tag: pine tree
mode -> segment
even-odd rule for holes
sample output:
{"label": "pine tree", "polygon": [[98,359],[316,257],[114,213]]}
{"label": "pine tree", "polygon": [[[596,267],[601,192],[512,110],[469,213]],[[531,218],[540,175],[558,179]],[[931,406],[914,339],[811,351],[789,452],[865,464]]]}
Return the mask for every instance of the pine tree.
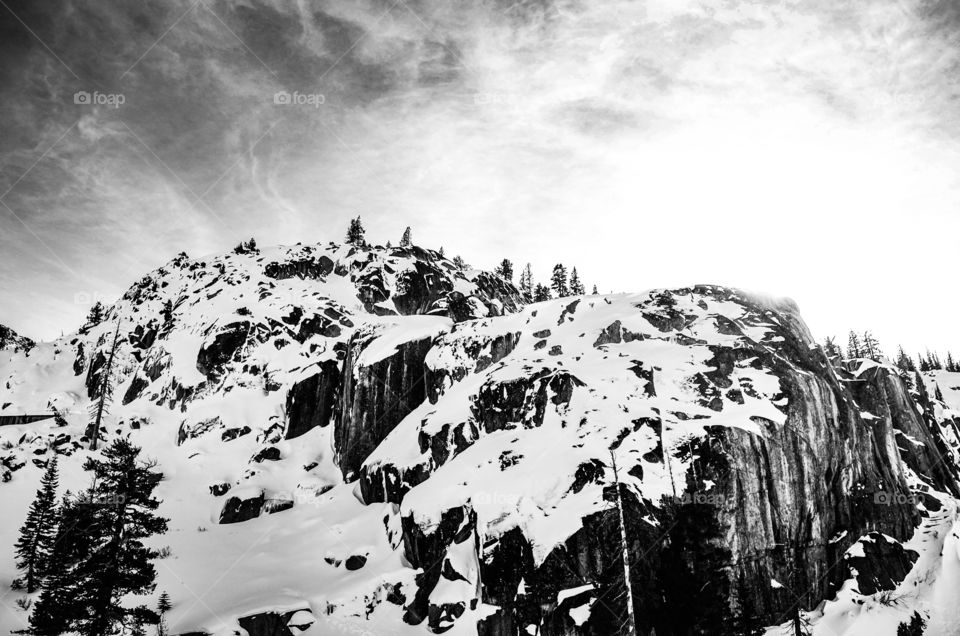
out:
{"label": "pine tree", "polygon": [[513,263],[508,259],[504,258],[498,265],[493,272],[508,282],[513,282],[514,268]]}
{"label": "pine tree", "polygon": [[445,257],[445,249],[442,245],[439,250],[439,254],[441,257]]}
{"label": "pine tree", "polygon": [[528,302],[532,301],[534,294],[534,287],[531,264],[527,263],[522,272],[519,279],[519,288],[525,299]]}
{"label": "pine tree", "polygon": [[91,326],[96,326],[103,322],[106,316],[106,311],[103,304],[98,301],[90,308],[87,318],[87,324]]}
{"label": "pine tree", "polygon": [[365,236],[365,230],[362,224],[360,215],[350,221],[346,238],[347,243],[358,247],[362,247],[366,245]]}
{"label": "pine tree", "polygon": [[111,347],[99,382],[98,397],[97,401],[91,404],[91,420],[88,430],[91,439],[90,450],[96,450],[99,444],[100,428],[103,416],[107,413],[112,402],[114,386],[113,369],[118,348],[120,324],[118,321]]}
{"label": "pine tree", "polygon": [[48,574],[43,582],[41,595],[35,603],[29,621],[30,629],[26,632],[35,636],[57,636],[71,630],[76,621],[84,614],[85,609],[79,600],[79,585],[75,577],[75,567],[95,549],[92,536],[88,532],[92,525],[94,507],[88,504],[90,495],[75,497],[68,492],[64,496],[60,505],[57,531],[51,555],[48,562]]}
{"label": "pine tree", "polygon": [[862,357],[862,350],[859,338],[854,331],[850,331],[848,339],[847,354],[847,359],[854,359]]}
{"label": "pine tree", "polygon": [[574,296],[583,295],[586,293],[583,285],[579,277],[576,267],[574,267],[571,272],[569,284],[569,293]]}
{"label": "pine tree", "polygon": [[405,230],[402,236],[399,247],[403,248],[408,248],[412,246],[411,233],[411,229],[408,225]]}
{"label": "pine tree", "polygon": [[93,486],[90,491],[90,504],[93,510],[91,522],[86,534],[92,538],[94,549],[74,566],[74,581],[78,589],[76,602],[87,611],[72,627],[82,636],[99,636],[110,633],[130,616],[155,622],[160,618],[144,606],[126,608],[120,602],[129,594],[139,595],[151,593],[155,586],[156,570],[151,562],[160,553],[143,545],[143,540],[167,530],[167,520],[154,514],[160,503],[152,494],[164,475],[154,470],[155,463],[142,463],[139,458],[140,449],[121,437],[103,451],[103,459],[89,458],[83,468],[93,473]]}
{"label": "pine tree", "polygon": [[929,357],[925,358],[922,354],[918,354],[919,366],[919,371],[923,372],[927,372],[931,370],[929,361]]}
{"label": "pine tree", "polygon": [[465,270],[469,267],[461,256],[458,255],[454,257],[453,262],[456,267],[461,270]]}
{"label": "pine tree", "polygon": [[24,572],[24,581],[27,592],[32,593],[38,589],[42,580],[46,576],[56,537],[58,519],[57,500],[58,477],[57,458],[55,455],[48,463],[39,488],[31,505],[15,546],[17,560],[15,565]]}
{"label": "pine tree", "polygon": [[837,345],[834,337],[829,337],[825,339],[824,350],[829,360],[842,359],[842,352],[839,346]]}
{"label": "pine tree", "polygon": [[567,279],[567,269],[561,264],[556,264],[553,269],[553,273],[551,279],[551,289],[556,293],[557,297],[565,297],[569,295],[569,291]]}
{"label": "pine tree", "polygon": [[592,295],[598,295],[598,291],[597,286],[595,283],[592,288]]}
{"label": "pine tree", "polygon": [[952,352],[948,352],[947,354],[945,370],[951,372],[957,372],[957,365],[952,356]]}
{"label": "pine tree", "polygon": [[165,615],[172,607],[168,593],[165,591],[160,594],[157,606],[157,612],[159,616],[158,631],[158,636],[166,636],[166,626]]}
{"label": "pine tree", "polygon": [[879,361],[883,354],[882,353],[879,343],[869,330],[864,332],[860,351],[861,351],[861,356],[872,360]]}
{"label": "pine tree", "polygon": [[533,302],[540,302],[548,300],[552,298],[551,292],[549,288],[542,284],[538,283],[534,289],[533,298]]}
{"label": "pine tree", "polygon": [[898,347],[898,351],[896,363],[899,369],[904,372],[907,373],[916,371],[916,368],[911,358],[905,352],[902,346]]}

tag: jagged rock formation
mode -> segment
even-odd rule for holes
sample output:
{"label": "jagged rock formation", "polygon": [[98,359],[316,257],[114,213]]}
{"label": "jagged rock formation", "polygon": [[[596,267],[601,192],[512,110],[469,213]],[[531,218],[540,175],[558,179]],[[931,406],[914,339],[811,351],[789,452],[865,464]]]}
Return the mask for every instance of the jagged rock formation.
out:
{"label": "jagged rock formation", "polygon": [[28,352],[36,345],[33,341],[25,337],[21,336],[11,329],[3,325],[0,325],[0,351],[23,352]]}
{"label": "jagged rock formation", "polygon": [[[205,605],[225,611],[250,633],[392,633],[404,622],[438,634],[454,627],[488,636],[617,634],[627,610],[616,498],[623,502],[634,606],[641,634],[740,633],[786,621],[830,598],[836,606],[913,584],[937,550],[916,537],[944,535],[956,508],[960,414],[932,396],[931,377],[903,376],[891,367],[861,360],[833,366],[816,346],[793,305],[711,285],[627,295],[568,298],[524,307],[511,284],[485,272],[463,271],[430,250],[367,248],[331,245],[258,250],[194,260],[182,256],[141,280],[108,310],[104,322],[0,364],[10,403],[27,413],[57,407],[63,421],[11,427],[0,455],[4,481],[29,480],[54,451],[82,464],[84,408],[94,396],[112,329],[122,329],[115,409],[105,421],[105,437],[129,435],[143,444],[165,472],[174,560],[160,586],[175,595],[215,583],[209,572],[231,571],[229,586],[214,585]],[[184,602],[170,614],[177,634],[223,625],[221,618]]]}

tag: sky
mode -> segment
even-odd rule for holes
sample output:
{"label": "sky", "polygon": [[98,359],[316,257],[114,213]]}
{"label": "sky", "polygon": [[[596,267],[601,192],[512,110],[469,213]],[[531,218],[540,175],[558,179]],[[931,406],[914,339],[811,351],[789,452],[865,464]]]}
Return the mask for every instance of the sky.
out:
{"label": "sky", "polygon": [[952,1],[880,0],[729,1],[287,0],[240,1],[0,0],[0,322],[39,340],[76,330],[93,301],[111,302],[141,276],[183,251],[193,256],[225,251],[252,236],[262,245],[341,240],[349,219],[360,214],[371,242],[397,241],[409,224],[415,243],[459,255],[476,267],[491,268],[503,257],[533,265],[535,277],[545,281],[554,262],[576,267],[585,283],[607,293],[712,282],[795,299],[817,338],[871,329],[886,348],[960,350],[956,280],[960,228],[960,5]]}

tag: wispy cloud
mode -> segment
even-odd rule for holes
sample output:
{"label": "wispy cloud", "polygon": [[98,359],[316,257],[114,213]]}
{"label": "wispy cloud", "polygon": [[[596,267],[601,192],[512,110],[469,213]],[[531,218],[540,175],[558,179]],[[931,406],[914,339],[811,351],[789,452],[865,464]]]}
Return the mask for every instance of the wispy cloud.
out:
{"label": "wispy cloud", "polygon": [[[266,2],[180,1],[151,5],[74,1],[53,7],[11,2],[3,21],[0,191],[8,189],[65,126],[80,122],[4,199],[80,275],[68,276],[39,250],[23,250],[35,238],[0,214],[4,307],[0,320],[46,336],[74,323],[86,308],[70,305],[71,291],[97,281],[111,294],[180,251],[219,251],[252,234],[264,243],[339,236],[348,216],[364,214],[376,239],[393,238],[413,223],[419,239],[488,266],[502,256],[532,262],[542,275],[555,260],[567,260],[605,291],[711,281],[793,295],[821,334],[856,325],[919,347],[921,337],[941,346],[960,345],[948,319],[915,335],[916,303],[945,318],[960,309],[942,290],[955,259],[960,190],[955,173],[958,148],[958,11],[948,2],[889,0],[867,3],[803,2],[455,2],[394,0]],[[124,104],[75,104],[75,91],[124,96]],[[280,91],[304,98],[301,102],[275,103]],[[49,296],[29,298],[27,289],[49,289]]]}

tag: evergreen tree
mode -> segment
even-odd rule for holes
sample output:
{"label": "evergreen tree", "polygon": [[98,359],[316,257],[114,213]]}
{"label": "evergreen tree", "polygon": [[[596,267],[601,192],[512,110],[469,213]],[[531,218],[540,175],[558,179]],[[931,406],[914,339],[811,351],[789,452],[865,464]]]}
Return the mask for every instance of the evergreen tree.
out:
{"label": "evergreen tree", "polygon": [[899,369],[905,373],[917,371],[912,359],[905,352],[901,345],[898,349],[897,359],[896,363]]}
{"label": "evergreen tree", "polygon": [[76,565],[84,559],[96,548],[88,531],[92,527],[93,507],[88,504],[89,496],[75,497],[68,492],[63,498],[59,510],[59,516],[56,536],[48,563],[48,573],[43,582],[41,595],[35,603],[29,621],[30,628],[25,632],[37,636],[56,636],[72,630],[73,625],[86,612],[79,600],[79,585],[75,576]]}
{"label": "evergreen tree", "polygon": [[106,363],[101,372],[98,389],[98,399],[90,405],[90,413],[91,419],[88,430],[91,440],[90,449],[96,450],[99,442],[100,430],[103,415],[107,413],[112,402],[114,386],[113,370],[119,343],[119,335],[120,325],[118,321],[113,339]]}
{"label": "evergreen tree", "polygon": [[360,215],[350,221],[346,238],[346,242],[357,247],[362,247],[366,245],[365,236],[365,230],[362,224]]}
{"label": "evergreen tree", "polygon": [[538,283],[534,289],[533,298],[533,302],[539,302],[552,299],[551,292],[549,288],[542,284]]}
{"label": "evergreen tree", "polygon": [[923,636],[926,623],[918,612],[914,611],[909,623],[899,623],[897,631],[897,636]]}
{"label": "evergreen tree", "polygon": [[839,346],[837,345],[834,337],[828,337],[825,341],[824,350],[829,360],[842,359],[842,352]]}
{"label": "evergreen tree", "polygon": [[954,360],[951,352],[948,351],[946,361],[945,370],[951,372],[956,372],[958,369],[957,364]]}
{"label": "evergreen tree", "polygon": [[403,248],[408,248],[412,246],[411,233],[411,229],[408,225],[405,230],[402,236],[399,247]]}
{"label": "evergreen tree", "polygon": [[93,326],[98,325],[104,321],[106,317],[106,310],[104,306],[101,302],[97,301],[90,309],[87,318],[87,324]]}
{"label": "evergreen tree", "polygon": [[157,606],[157,612],[159,616],[158,631],[158,636],[167,636],[165,615],[172,607],[168,593],[164,590],[159,598]]}
{"label": "evergreen tree", "polygon": [[848,339],[847,354],[847,359],[853,359],[862,357],[862,350],[859,338],[854,331],[850,331]]}
{"label": "evergreen tree", "polygon": [[121,437],[103,451],[103,459],[89,458],[83,468],[93,473],[93,486],[90,491],[91,522],[85,534],[91,538],[90,545],[96,547],[74,566],[73,578],[77,591],[76,603],[86,611],[71,627],[82,636],[100,636],[108,634],[131,617],[155,623],[159,617],[146,607],[127,608],[120,604],[127,594],[142,595],[154,591],[156,572],[151,560],[157,558],[159,552],[143,545],[143,540],[167,530],[167,520],[154,514],[160,503],[152,494],[164,475],[154,470],[155,463],[142,463],[139,458],[140,449]]}
{"label": "evergreen tree", "polygon": [[441,246],[439,250],[439,254],[441,257],[445,257],[445,250],[443,246]]}
{"label": "evergreen tree", "polygon": [[925,358],[922,354],[918,354],[919,366],[919,370],[922,372],[926,372],[931,370],[929,362],[929,358]]}
{"label": "evergreen tree", "polygon": [[519,279],[519,288],[526,301],[530,302],[534,296],[534,287],[531,264],[527,263],[522,272]]}
{"label": "evergreen tree", "polygon": [[57,458],[55,455],[48,463],[46,470],[41,480],[41,484],[30,507],[26,520],[20,530],[20,534],[15,546],[17,560],[15,565],[24,572],[24,581],[27,592],[32,593],[38,589],[47,572],[56,536],[58,519],[57,500],[58,476]]}
{"label": "evergreen tree", "polygon": [[879,343],[869,330],[863,333],[861,348],[861,356],[872,360],[879,361],[883,354],[882,353]]}
{"label": "evergreen tree", "polygon": [[579,277],[576,267],[574,267],[571,272],[569,284],[569,293],[574,296],[583,295],[586,293],[583,285]]}
{"label": "evergreen tree", "polygon": [[513,263],[508,259],[504,258],[493,272],[508,282],[513,282],[514,268]]}
{"label": "evergreen tree", "polygon": [[558,264],[553,267],[553,273],[551,279],[551,289],[556,293],[557,297],[564,297],[569,296],[569,291],[567,279],[567,271],[564,265]]}
{"label": "evergreen tree", "polygon": [[456,267],[461,270],[465,270],[469,267],[461,256],[458,255],[454,257],[453,262]]}
{"label": "evergreen tree", "polygon": [[598,294],[598,290],[596,284],[594,284],[592,288],[592,293],[593,295],[597,295]]}

